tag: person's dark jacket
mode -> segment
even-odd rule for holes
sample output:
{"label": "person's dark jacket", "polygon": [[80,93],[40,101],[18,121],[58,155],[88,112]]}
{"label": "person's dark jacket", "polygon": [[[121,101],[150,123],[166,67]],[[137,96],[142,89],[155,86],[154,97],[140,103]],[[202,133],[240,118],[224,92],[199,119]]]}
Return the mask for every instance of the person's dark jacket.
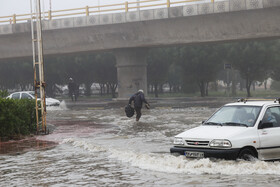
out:
{"label": "person's dark jacket", "polygon": [[145,94],[141,92],[137,92],[137,93],[131,96],[129,100],[129,104],[133,103],[131,102],[134,101],[134,107],[137,108],[142,108],[142,104],[143,102],[147,104],[148,104],[148,103],[145,98],[144,95]]}
{"label": "person's dark jacket", "polygon": [[75,83],[73,82],[69,82],[68,87],[69,93],[70,95],[75,94],[76,87],[77,87]]}

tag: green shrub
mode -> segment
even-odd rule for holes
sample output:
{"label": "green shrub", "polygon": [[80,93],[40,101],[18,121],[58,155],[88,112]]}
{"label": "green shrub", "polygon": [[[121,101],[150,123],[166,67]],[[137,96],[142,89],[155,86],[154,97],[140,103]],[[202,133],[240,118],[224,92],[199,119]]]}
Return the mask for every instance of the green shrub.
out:
{"label": "green shrub", "polygon": [[7,90],[2,90],[4,91],[0,90],[0,98],[4,98],[8,96],[9,94]]}
{"label": "green shrub", "polygon": [[0,98],[0,136],[1,138],[5,137],[9,139],[11,139],[16,136],[27,135],[35,132],[36,130],[36,117],[35,100],[21,99],[20,100],[8,99]]}

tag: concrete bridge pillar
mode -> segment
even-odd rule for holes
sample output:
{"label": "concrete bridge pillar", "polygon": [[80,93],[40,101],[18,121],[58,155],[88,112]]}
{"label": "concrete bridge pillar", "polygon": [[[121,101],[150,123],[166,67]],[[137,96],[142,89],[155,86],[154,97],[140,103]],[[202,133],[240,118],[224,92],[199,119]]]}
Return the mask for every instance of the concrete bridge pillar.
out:
{"label": "concrete bridge pillar", "polygon": [[143,89],[146,96],[147,94],[147,69],[146,58],[148,51],[147,49],[139,48],[127,48],[125,49],[118,49],[114,51],[117,63],[118,88],[118,98],[121,99],[125,99],[129,98],[132,94],[136,93],[139,89]]}

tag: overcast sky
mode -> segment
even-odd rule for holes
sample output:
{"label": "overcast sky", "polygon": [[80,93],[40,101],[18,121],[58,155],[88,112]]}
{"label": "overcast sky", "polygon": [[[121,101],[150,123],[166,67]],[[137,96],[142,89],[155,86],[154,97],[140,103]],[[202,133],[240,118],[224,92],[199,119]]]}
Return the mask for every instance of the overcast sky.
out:
{"label": "overcast sky", "polygon": [[[43,7],[46,12],[50,9],[50,1],[51,1],[51,10],[58,10],[75,8],[79,8],[87,6],[97,6],[99,2],[101,4],[99,5],[112,4],[123,3],[126,1],[131,2],[135,2],[138,0],[45,0],[41,0],[41,4],[45,4],[42,7],[43,10]],[[3,16],[9,16],[15,14],[21,14],[30,13],[30,0],[0,0],[0,17]],[[199,0],[202,2],[211,2],[211,0]],[[171,0],[171,2],[180,1],[182,0]],[[163,2],[159,2],[157,3],[162,3],[167,1],[165,0],[160,0]],[[33,3],[37,0],[32,0]],[[218,1],[222,1],[220,0],[215,0]],[[194,2],[197,3],[199,2]]]}
{"label": "overcast sky", "polygon": [[[51,1],[51,8],[52,10],[56,10],[74,8],[84,7],[88,5],[89,6],[94,6],[98,5],[98,1],[100,2],[100,5],[109,4],[113,4],[126,1],[128,0],[41,0],[41,3],[45,2],[44,3],[44,7],[45,11],[49,10],[50,1]],[[17,14],[30,13],[30,0],[0,0],[0,16],[9,16],[7,15]],[[31,1],[34,2],[34,0]],[[135,1],[137,0],[132,0]]]}

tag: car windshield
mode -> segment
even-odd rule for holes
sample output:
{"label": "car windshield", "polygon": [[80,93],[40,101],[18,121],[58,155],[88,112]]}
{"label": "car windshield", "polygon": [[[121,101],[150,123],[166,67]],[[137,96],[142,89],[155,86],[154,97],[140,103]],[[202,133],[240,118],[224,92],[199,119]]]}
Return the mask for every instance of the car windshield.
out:
{"label": "car windshield", "polygon": [[256,120],[260,112],[261,108],[261,106],[225,106],[221,108],[210,117],[204,124],[205,125],[216,125],[225,126],[223,125],[232,126],[241,126],[250,127],[254,126]]}

